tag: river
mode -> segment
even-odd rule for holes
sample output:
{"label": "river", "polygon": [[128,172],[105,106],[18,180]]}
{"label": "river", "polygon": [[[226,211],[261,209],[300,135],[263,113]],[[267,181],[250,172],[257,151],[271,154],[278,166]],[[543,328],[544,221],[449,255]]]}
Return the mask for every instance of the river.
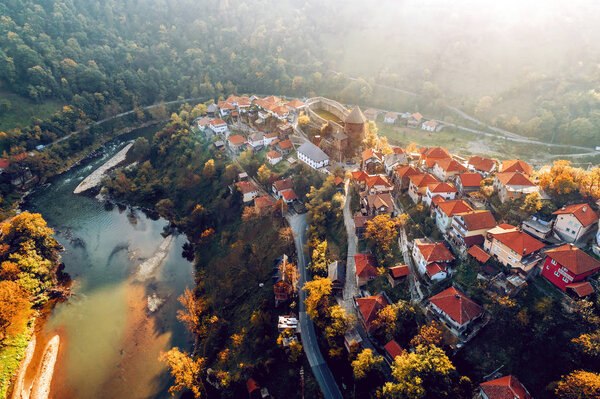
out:
{"label": "river", "polygon": [[[69,300],[56,306],[37,335],[40,348],[57,333],[61,340],[57,365],[51,387],[51,397],[59,399],[68,398],[166,398],[171,379],[163,363],[158,361],[159,353],[175,346],[187,349],[191,347],[192,341],[184,326],[176,320],[176,312],[180,307],[177,299],[187,286],[194,287],[193,266],[181,256],[185,235],[176,236],[161,266],[150,279],[137,279],[135,274],[140,264],[153,256],[163,241],[161,233],[168,223],[164,219],[153,220],[140,211],[109,206],[93,198],[71,193],[80,181],[105,162],[131,140],[142,135],[150,138],[159,127],[150,127],[131,132],[118,138],[104,146],[101,156],[78,165],[30,195],[23,209],[40,212],[55,232],[55,238],[66,248],[61,257],[73,282],[73,295]],[[154,314],[147,311],[147,298],[154,293],[165,302]]]}

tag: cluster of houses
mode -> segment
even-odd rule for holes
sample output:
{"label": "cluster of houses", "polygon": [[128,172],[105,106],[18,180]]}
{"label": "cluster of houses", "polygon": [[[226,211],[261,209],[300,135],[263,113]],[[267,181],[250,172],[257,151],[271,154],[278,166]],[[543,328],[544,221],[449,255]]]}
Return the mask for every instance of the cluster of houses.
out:
{"label": "cluster of houses", "polygon": [[431,132],[442,131],[443,125],[432,119],[426,120],[422,114],[418,112],[412,113],[399,113],[391,111],[386,112],[372,108],[368,108],[363,112],[368,121],[376,121],[379,114],[384,112],[383,117],[383,123],[391,125],[395,125],[399,123],[400,120],[404,120],[407,127],[416,129],[420,129]]}
{"label": "cluster of houses", "polygon": [[[415,203],[427,208],[444,240],[436,242],[427,237],[417,238],[412,241],[411,260],[419,280],[429,285],[452,277],[458,259],[473,259],[481,264],[484,272],[477,277],[490,281],[490,290],[505,295],[514,295],[525,285],[526,281],[540,275],[572,298],[582,298],[593,293],[595,289],[588,278],[600,271],[600,262],[576,246],[589,240],[597,229],[599,217],[589,204],[574,204],[565,206],[553,213],[553,219],[549,221],[531,218],[516,226],[497,222],[484,197],[479,192],[485,179],[493,178],[492,186],[502,203],[537,192],[542,200],[549,198],[540,188],[533,176],[533,166],[517,159],[502,161],[476,156],[465,159],[450,153],[442,147],[422,148],[415,153],[407,153],[402,148],[394,147],[388,155],[369,148],[363,152],[361,169],[352,172],[352,181],[360,194],[361,210],[353,216],[357,237],[362,238],[368,221],[381,214],[396,215],[399,211],[400,196],[406,195]],[[430,315],[438,319],[463,343],[469,340],[488,319],[485,310],[454,285],[424,301],[425,307]],[[481,384],[480,398],[510,397],[529,398],[529,394],[513,375]],[[391,303],[387,295],[383,292],[377,295],[354,299],[361,326],[368,333],[374,329],[377,311]],[[360,288],[379,276],[375,257],[369,254],[355,254],[357,284]],[[398,265],[387,269],[387,278],[392,287],[410,275],[410,268],[406,265]],[[494,259],[511,271],[508,275],[491,266],[490,259]],[[386,357],[394,359],[389,350],[397,352],[397,343],[389,342],[385,347]]]}

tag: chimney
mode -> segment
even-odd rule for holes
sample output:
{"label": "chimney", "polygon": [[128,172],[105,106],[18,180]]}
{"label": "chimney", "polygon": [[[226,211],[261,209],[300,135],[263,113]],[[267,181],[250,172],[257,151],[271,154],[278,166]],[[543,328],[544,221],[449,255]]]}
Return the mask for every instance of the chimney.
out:
{"label": "chimney", "polygon": [[587,210],[587,205],[584,205],[582,209],[583,212],[586,212]]}
{"label": "chimney", "polygon": [[523,254],[525,254],[527,250],[525,247],[523,250]]}

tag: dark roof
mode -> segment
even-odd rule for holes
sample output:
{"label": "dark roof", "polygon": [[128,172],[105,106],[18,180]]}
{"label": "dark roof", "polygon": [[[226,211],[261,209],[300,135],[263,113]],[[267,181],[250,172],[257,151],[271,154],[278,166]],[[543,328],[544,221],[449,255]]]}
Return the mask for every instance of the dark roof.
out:
{"label": "dark roof", "polygon": [[330,159],[325,152],[324,152],[318,147],[312,143],[307,142],[298,147],[298,152],[304,154],[313,161],[318,162],[324,161]]}

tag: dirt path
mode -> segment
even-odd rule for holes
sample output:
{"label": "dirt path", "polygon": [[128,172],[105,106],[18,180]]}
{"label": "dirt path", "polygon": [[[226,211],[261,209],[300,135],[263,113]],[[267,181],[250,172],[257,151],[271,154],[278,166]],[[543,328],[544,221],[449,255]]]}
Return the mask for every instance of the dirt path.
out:
{"label": "dirt path", "polygon": [[60,343],[59,335],[57,334],[47,344],[43,355],[41,364],[31,390],[31,399],[48,399],[55,366],[57,360]]}

